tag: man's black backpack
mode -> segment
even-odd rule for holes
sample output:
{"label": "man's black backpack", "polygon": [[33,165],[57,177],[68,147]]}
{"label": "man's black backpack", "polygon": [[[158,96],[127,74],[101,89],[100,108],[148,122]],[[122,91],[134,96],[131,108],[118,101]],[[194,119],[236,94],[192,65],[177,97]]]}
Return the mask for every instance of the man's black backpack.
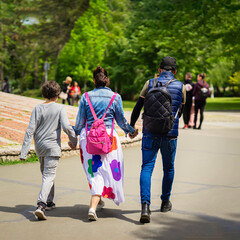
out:
{"label": "man's black backpack", "polygon": [[[156,79],[153,79],[153,86],[148,92],[145,98],[144,103],[143,125],[146,130],[153,134],[164,135],[168,133],[172,128],[175,120],[175,117],[172,112],[172,99],[170,94],[167,89],[168,85],[172,82],[176,81],[176,79],[173,79],[164,84],[164,85]],[[176,116],[178,112],[179,111],[177,111]]]}

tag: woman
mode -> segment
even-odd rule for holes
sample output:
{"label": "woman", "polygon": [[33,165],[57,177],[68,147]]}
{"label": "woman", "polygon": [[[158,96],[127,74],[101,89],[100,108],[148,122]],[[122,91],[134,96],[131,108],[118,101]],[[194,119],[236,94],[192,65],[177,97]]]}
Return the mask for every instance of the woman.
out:
{"label": "woman", "polygon": [[[93,155],[88,153],[86,149],[86,131],[90,129],[94,119],[85,94],[83,94],[80,103],[78,115],[74,129],[77,135],[80,135],[79,140],[81,159],[83,166],[87,176],[92,195],[89,208],[88,217],[90,221],[97,221],[96,208],[102,208],[105,203],[101,200],[101,196],[105,198],[111,199],[118,205],[124,201],[123,186],[123,157],[120,140],[116,131],[113,131],[113,138],[111,150],[108,154],[102,155]],[[104,119],[108,134],[111,135],[112,124],[114,124],[114,119],[126,134],[129,133],[133,136],[136,136],[138,131],[130,126],[124,116],[121,96],[117,94],[113,102],[107,111],[106,110],[114,93],[109,87],[105,87],[109,85],[109,78],[106,70],[98,66],[93,73],[93,81],[95,85],[95,89],[89,92],[88,93],[89,98],[98,119],[102,117],[106,111],[106,115]]]}
{"label": "woman", "polygon": [[[202,73],[197,76],[197,81],[199,81],[195,84],[193,92],[193,96],[195,97],[195,110],[194,125],[193,129],[198,129],[199,129],[200,131],[203,120],[204,116],[203,117],[204,108],[206,104],[206,99],[209,95],[210,97],[209,85],[207,84],[205,79],[206,77],[205,73]],[[198,128],[196,126],[197,118],[199,108],[200,110],[200,123],[198,127]]]}
{"label": "woman", "polygon": [[73,86],[71,88],[71,93],[70,93],[72,100],[72,104],[74,107],[74,103],[76,100],[77,104],[80,99],[81,90],[76,81],[74,81]]}
{"label": "woman", "polygon": [[[72,80],[72,78],[68,76],[65,81],[64,81],[62,85],[62,89],[63,93],[67,94],[67,100],[69,105],[71,105],[69,92],[71,88],[71,85],[70,87]],[[62,99],[62,104],[65,104],[65,99]]]}
{"label": "woman", "polygon": [[189,125],[191,109],[192,105],[192,94],[194,86],[194,83],[192,81],[192,74],[190,73],[188,73],[185,75],[185,79],[183,83],[185,85],[186,91],[186,102],[184,107],[183,114],[184,125],[183,129],[190,128],[192,127]]}

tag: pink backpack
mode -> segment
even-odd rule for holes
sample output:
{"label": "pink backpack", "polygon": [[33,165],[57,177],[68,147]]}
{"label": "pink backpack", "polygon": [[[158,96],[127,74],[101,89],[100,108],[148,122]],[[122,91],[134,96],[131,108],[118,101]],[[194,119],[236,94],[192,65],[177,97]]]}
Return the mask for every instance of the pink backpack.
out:
{"label": "pink backpack", "polygon": [[111,147],[113,135],[114,125],[114,117],[113,120],[111,134],[111,136],[108,135],[104,121],[107,111],[113,102],[117,94],[118,93],[114,93],[106,110],[106,111],[101,119],[98,119],[92,105],[87,92],[86,91],[85,95],[91,111],[94,118],[94,121],[91,126],[89,133],[88,134],[87,124],[87,120],[86,123],[86,130],[87,142],[86,149],[89,154],[99,155],[103,155],[108,153],[111,151]]}

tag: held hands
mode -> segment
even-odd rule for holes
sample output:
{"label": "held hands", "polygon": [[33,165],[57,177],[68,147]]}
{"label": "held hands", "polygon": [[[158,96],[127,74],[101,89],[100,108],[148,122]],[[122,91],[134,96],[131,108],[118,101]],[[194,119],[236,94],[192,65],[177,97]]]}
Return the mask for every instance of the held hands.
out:
{"label": "held hands", "polygon": [[76,146],[75,148],[69,140],[68,144],[69,146],[72,150],[76,150]]}
{"label": "held hands", "polygon": [[129,133],[128,135],[130,139],[134,139],[138,134],[138,129],[135,129],[135,131],[133,134]]}

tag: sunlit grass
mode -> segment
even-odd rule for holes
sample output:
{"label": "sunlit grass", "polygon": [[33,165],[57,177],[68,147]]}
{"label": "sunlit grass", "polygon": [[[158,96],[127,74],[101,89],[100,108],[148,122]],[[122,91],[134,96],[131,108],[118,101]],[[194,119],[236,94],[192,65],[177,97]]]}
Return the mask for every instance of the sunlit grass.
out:
{"label": "sunlit grass", "polygon": [[[213,98],[215,99],[209,98],[207,99],[207,103],[205,109],[207,111],[240,111],[240,97],[236,97],[230,98],[231,97],[226,98],[218,97]],[[132,111],[136,103],[136,101],[123,101],[123,107],[125,111]]]}

